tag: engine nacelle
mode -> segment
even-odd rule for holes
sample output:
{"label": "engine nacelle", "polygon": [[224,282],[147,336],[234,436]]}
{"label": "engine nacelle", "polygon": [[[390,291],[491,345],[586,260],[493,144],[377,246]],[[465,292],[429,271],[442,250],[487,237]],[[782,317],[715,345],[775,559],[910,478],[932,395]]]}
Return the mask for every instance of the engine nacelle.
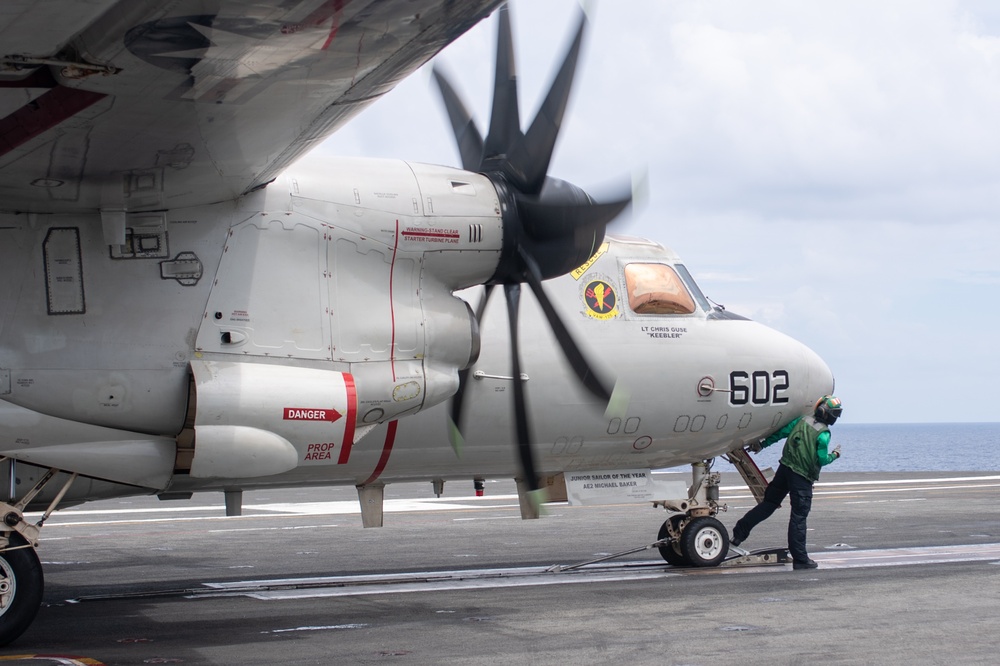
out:
{"label": "engine nacelle", "polygon": [[190,475],[199,478],[248,478],[281,474],[301,464],[346,462],[356,436],[357,398],[353,376],[342,372],[253,363],[204,361],[193,361],[191,365],[196,392],[195,401],[193,456],[190,461]]}
{"label": "engine nacelle", "polygon": [[[504,242],[504,226],[500,198],[491,180],[480,174],[447,167],[385,160],[343,159],[328,162],[327,168],[290,173],[285,177],[293,211],[331,225],[337,232],[357,234],[391,249],[398,256],[419,256],[424,271],[452,291],[487,282],[496,272]],[[268,206],[279,198],[286,207],[285,193],[273,186],[268,195]]]}
{"label": "engine nacelle", "polygon": [[[489,178],[449,168],[370,160],[336,160],[328,168],[288,175],[285,190],[276,183],[244,205],[260,206],[231,228],[195,347],[202,359],[238,356],[241,361],[291,359],[288,365],[327,368],[356,378],[356,425],[361,428],[413,413],[446,400],[458,389],[458,371],[474,362],[479,354],[479,327],[467,303],[453,294],[458,289],[488,281],[497,269],[504,241],[500,199]],[[231,429],[248,423],[234,420],[210,435],[206,428],[201,440],[217,439],[211,446],[224,453],[234,442],[252,440],[270,452],[282,448],[267,435]],[[191,473],[200,469],[197,458]]]}

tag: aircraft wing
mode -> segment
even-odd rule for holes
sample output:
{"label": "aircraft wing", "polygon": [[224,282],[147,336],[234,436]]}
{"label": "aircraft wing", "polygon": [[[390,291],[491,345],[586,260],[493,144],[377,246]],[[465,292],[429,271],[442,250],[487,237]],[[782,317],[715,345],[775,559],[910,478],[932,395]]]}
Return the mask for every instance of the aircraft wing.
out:
{"label": "aircraft wing", "polygon": [[180,207],[231,199],[269,182],[276,174],[490,13],[501,0],[73,0],[5,0],[0,6],[0,209],[10,212],[138,211]]}

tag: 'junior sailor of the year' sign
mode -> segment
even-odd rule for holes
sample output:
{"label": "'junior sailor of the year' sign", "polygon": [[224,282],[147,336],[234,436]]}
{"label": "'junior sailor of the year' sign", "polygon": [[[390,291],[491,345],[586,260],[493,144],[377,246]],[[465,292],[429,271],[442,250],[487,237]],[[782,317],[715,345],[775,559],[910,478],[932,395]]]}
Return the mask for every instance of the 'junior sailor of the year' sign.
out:
{"label": "'junior sailor of the year' sign", "polygon": [[615,504],[686,498],[688,493],[687,484],[671,474],[654,475],[647,469],[565,472],[568,500],[571,505],[590,505]]}

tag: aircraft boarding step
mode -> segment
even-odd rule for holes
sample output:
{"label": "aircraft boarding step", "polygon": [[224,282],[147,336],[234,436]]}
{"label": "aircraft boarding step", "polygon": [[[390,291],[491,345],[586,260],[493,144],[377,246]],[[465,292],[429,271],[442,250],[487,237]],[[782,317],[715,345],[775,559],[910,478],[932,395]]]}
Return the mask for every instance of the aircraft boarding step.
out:
{"label": "aircraft boarding step", "polygon": [[739,448],[728,453],[727,460],[737,468],[754,497],[757,503],[761,502],[768,484],[768,480],[764,473],[759,468],[744,448]]}

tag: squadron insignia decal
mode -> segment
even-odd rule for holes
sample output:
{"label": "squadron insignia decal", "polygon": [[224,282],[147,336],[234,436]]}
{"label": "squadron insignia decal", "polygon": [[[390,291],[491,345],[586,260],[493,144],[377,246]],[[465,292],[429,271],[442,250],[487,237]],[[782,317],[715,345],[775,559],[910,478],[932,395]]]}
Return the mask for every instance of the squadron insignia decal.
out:
{"label": "squadron insignia decal", "polygon": [[618,316],[619,312],[617,308],[617,293],[611,281],[601,276],[591,275],[584,282],[583,298],[585,305],[584,314],[592,318],[602,320],[609,320]]}

